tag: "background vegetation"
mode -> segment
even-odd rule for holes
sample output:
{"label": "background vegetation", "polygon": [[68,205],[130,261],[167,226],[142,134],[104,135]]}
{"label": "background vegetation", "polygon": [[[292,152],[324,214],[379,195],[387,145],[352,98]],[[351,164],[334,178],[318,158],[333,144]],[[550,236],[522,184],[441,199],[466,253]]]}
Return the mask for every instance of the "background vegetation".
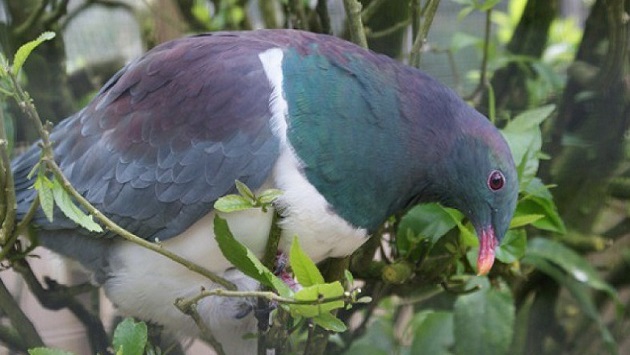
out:
{"label": "background vegetation", "polygon": [[[179,0],[127,1],[105,0],[0,0],[0,48],[5,59],[0,70],[1,183],[9,192],[8,156],[43,133],[34,122],[17,84],[27,89],[41,118],[54,123],[78,110],[125,61],[160,42],[194,32],[259,28],[298,28],[341,36],[426,70],[450,85],[501,128],[512,148],[519,171],[521,196],[514,221],[497,254],[499,262],[488,277],[473,277],[476,240],[462,215],[436,205],[419,206],[404,216],[393,216],[375,237],[349,259],[319,265],[327,281],[341,280],[349,291],[361,285],[361,296],[371,296],[371,302],[331,307],[349,328],[340,333],[334,322],[316,321],[317,327],[298,328],[292,333],[285,352],[368,354],[558,354],[630,353],[630,323],[626,313],[630,292],[630,151],[627,135],[630,112],[629,0],[443,0],[348,0],[340,1],[262,0]],[[12,219],[10,193],[0,196],[2,265],[20,272],[43,304],[52,308],[69,307],[86,325],[94,351],[107,352],[111,341],[97,317],[70,297],[91,287],[65,288],[52,282],[42,285],[30,272],[28,255],[35,241],[19,241],[15,237],[22,226]],[[26,317],[0,283],[0,305],[4,321],[0,327],[0,339],[6,347],[20,351],[45,345]],[[112,343],[117,350],[127,333],[136,336],[130,344],[141,344],[135,352],[126,346],[125,353],[159,352],[158,345],[145,345],[146,326],[126,320]],[[13,55],[21,45],[36,38],[46,30],[58,35],[38,46],[19,72],[19,81],[11,81],[11,72],[18,73]],[[296,324],[308,324],[319,316],[305,312],[291,312]],[[285,333],[268,335],[271,340],[289,336]],[[347,265],[353,276],[342,272]]]}

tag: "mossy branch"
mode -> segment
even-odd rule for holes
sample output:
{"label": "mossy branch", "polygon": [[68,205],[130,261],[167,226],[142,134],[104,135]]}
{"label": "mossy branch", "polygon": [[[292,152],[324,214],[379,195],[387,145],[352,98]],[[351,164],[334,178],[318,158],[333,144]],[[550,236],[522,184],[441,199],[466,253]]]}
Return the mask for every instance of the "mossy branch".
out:
{"label": "mossy branch", "polygon": [[367,40],[366,35],[364,29],[362,18],[362,5],[356,0],[344,0],[343,2],[347,18],[348,24],[349,29],[352,41],[357,44],[364,48],[368,48]]}

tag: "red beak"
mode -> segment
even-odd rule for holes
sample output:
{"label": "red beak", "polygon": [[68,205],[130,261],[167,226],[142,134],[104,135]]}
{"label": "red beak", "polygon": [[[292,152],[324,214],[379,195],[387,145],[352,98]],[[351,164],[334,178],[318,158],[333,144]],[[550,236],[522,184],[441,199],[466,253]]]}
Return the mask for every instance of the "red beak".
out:
{"label": "red beak", "polygon": [[494,262],[495,256],[495,249],[498,244],[498,240],[496,239],[494,231],[492,227],[488,227],[483,229],[482,229],[479,237],[480,245],[477,263],[478,275],[482,276],[488,274],[492,267]]}

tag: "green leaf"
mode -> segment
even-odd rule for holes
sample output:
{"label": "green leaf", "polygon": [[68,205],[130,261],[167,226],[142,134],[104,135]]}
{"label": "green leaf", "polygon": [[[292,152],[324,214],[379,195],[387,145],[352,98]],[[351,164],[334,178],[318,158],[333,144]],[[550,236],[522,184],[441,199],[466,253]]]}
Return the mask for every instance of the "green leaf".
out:
{"label": "green leaf", "polygon": [[93,220],[92,216],[86,213],[76,205],[71,196],[63,187],[59,181],[55,177],[52,187],[53,197],[56,204],[64,214],[67,217],[80,226],[91,232],[95,232],[99,233],[103,231],[101,226]]}
{"label": "green leaf", "polygon": [[249,209],[255,206],[254,205],[253,201],[246,198],[240,195],[232,194],[221,197],[217,200],[214,205],[215,209],[221,212],[227,213],[241,211]]}
{"label": "green leaf", "polygon": [[38,175],[35,181],[33,186],[38,192],[39,202],[42,209],[47,219],[51,222],[53,222],[54,202],[53,189],[53,182],[44,175],[43,169],[39,169]]}
{"label": "green leaf", "polygon": [[251,189],[239,180],[235,180],[235,184],[237,189],[241,196],[252,202],[255,200],[255,196]]}
{"label": "green leaf", "polygon": [[16,53],[14,59],[12,67],[12,75],[17,76],[23,65],[26,60],[32,51],[38,46],[45,41],[53,39],[55,36],[55,32],[44,32],[36,39],[32,41],[26,43],[19,48]]}
{"label": "green leaf", "polygon": [[144,349],[147,343],[148,336],[147,325],[143,322],[136,322],[131,318],[125,318],[122,322],[117,325],[113,335],[113,346],[116,351],[126,355],[140,355],[144,354]]}
{"label": "green leaf", "polygon": [[556,265],[565,272],[570,275],[577,281],[585,284],[595,289],[608,293],[614,300],[618,301],[618,296],[616,290],[602,279],[597,272],[586,259],[574,251],[560,243],[546,238],[535,238],[530,241],[523,262],[530,262],[532,257],[544,259]]}
{"label": "green leaf", "polygon": [[28,354],[31,355],[74,355],[73,353],[58,349],[40,347],[38,348],[33,348],[28,350]]}
{"label": "green leaf", "polygon": [[454,332],[453,315],[451,312],[427,310],[416,314],[411,322],[414,336],[411,348],[411,354],[451,355],[450,349],[455,345]]}
{"label": "green leaf", "polygon": [[462,223],[464,217],[462,213],[457,210],[450,208],[443,208],[446,212],[456,224],[460,233],[460,237],[462,242],[464,246],[470,246],[474,247],[479,245],[479,241],[477,237],[474,232],[473,232]]}
{"label": "green leaf", "polygon": [[534,178],[527,185],[524,190],[525,197],[517,206],[515,216],[532,215],[543,215],[544,217],[532,222],[532,225],[537,228],[562,234],[566,233],[566,228],[558,212],[552,197],[546,186],[543,185],[539,178]]}
{"label": "green leaf", "polygon": [[7,77],[7,73],[8,68],[7,61],[3,54],[1,52],[0,55],[0,79],[3,79]]}
{"label": "green leaf", "polygon": [[313,322],[319,326],[327,330],[335,332],[343,332],[347,330],[346,325],[339,319],[330,313],[324,313],[312,318]]}
{"label": "green leaf", "polygon": [[509,229],[513,229],[526,226],[527,225],[532,224],[540,219],[545,217],[544,215],[538,214],[528,214],[526,215],[514,216],[510,223]]}
{"label": "green leaf", "polygon": [[290,264],[294,274],[300,284],[305,287],[325,283],[324,278],[315,264],[307,254],[302,249],[299,244],[298,237],[294,236],[290,252]]}
{"label": "green leaf", "polygon": [[397,347],[397,341],[395,340],[392,321],[383,317],[379,317],[367,327],[365,335],[354,341],[348,350],[344,352],[344,355],[391,355]]}
{"label": "green leaf", "polygon": [[555,110],[556,106],[552,104],[536,108],[525,111],[516,116],[513,120],[511,120],[503,130],[509,132],[525,132],[530,130],[539,128],[544,121],[551,116],[551,113]]}
{"label": "green leaf", "polygon": [[506,354],[512,340],[515,317],[515,309],[510,291],[503,291],[492,288],[487,278],[483,277],[476,277],[469,282],[468,289],[475,284],[480,286],[480,291],[465,295],[459,296],[454,305],[454,319],[455,353],[459,355],[465,355]]}
{"label": "green leaf", "polygon": [[344,277],[347,282],[347,286],[348,284],[351,288],[354,283],[354,277],[351,272],[347,269],[345,269],[344,272]]}
{"label": "green leaf", "polygon": [[476,8],[481,11],[487,11],[493,8],[499,3],[502,1],[500,0],[486,0],[479,2],[476,6]]}
{"label": "green leaf", "polygon": [[263,205],[269,204],[273,202],[279,197],[283,194],[283,191],[279,189],[267,189],[260,193],[260,194],[257,199],[258,202]]}
{"label": "green leaf", "polygon": [[548,105],[526,111],[520,114],[507,124],[505,128],[501,131],[509,145],[515,162],[517,165],[518,176],[522,186],[534,178],[538,169],[539,160],[538,155],[542,147],[542,136],[540,126],[545,119],[549,117],[556,107],[553,105]]}
{"label": "green leaf", "polygon": [[434,245],[441,237],[457,225],[457,219],[462,220],[459,217],[453,218],[446,208],[436,203],[420,204],[412,208],[402,219],[399,225],[397,236],[397,242],[400,242],[399,249],[406,250],[408,247],[406,235],[408,230],[412,230],[414,235],[418,235],[424,238],[429,238]]}
{"label": "green leaf", "polygon": [[521,229],[517,230],[509,230],[499,246],[496,249],[496,258],[502,262],[507,264],[512,263],[522,258],[526,251],[527,243],[527,239],[525,231]]}
{"label": "green leaf", "polygon": [[281,296],[288,297],[292,295],[292,292],[288,286],[261,263],[252,252],[234,238],[225,219],[215,215],[214,224],[214,232],[218,245],[226,259],[246,275],[251,277],[265,285],[277,291]]}
{"label": "green leaf", "polygon": [[458,13],[457,17],[457,21],[460,22],[474,11],[474,7],[472,6],[465,6],[467,7],[463,7]]}
{"label": "green leaf", "polygon": [[312,301],[313,304],[290,305],[290,311],[293,316],[300,316],[308,318],[312,318],[331,311],[332,310],[344,307],[344,301],[340,300],[322,303],[318,303],[318,301],[342,296],[345,291],[339,280],[332,283],[318,284],[312,286],[306,287],[295,293],[294,298],[300,301]]}

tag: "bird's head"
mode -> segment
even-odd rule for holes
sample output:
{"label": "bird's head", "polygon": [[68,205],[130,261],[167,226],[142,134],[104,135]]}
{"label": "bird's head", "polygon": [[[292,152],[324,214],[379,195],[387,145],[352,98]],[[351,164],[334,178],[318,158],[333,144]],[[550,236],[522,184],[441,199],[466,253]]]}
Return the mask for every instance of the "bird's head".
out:
{"label": "bird's head", "polygon": [[435,171],[438,175],[434,176],[433,181],[440,186],[440,200],[444,205],[458,209],[471,221],[479,238],[480,246],[477,262],[478,273],[483,276],[489,272],[494,262],[495,250],[507,231],[514,212],[518,196],[518,188],[517,173],[509,147],[497,129],[485,119],[479,119],[461,128],[461,133],[457,133],[453,143]]}

